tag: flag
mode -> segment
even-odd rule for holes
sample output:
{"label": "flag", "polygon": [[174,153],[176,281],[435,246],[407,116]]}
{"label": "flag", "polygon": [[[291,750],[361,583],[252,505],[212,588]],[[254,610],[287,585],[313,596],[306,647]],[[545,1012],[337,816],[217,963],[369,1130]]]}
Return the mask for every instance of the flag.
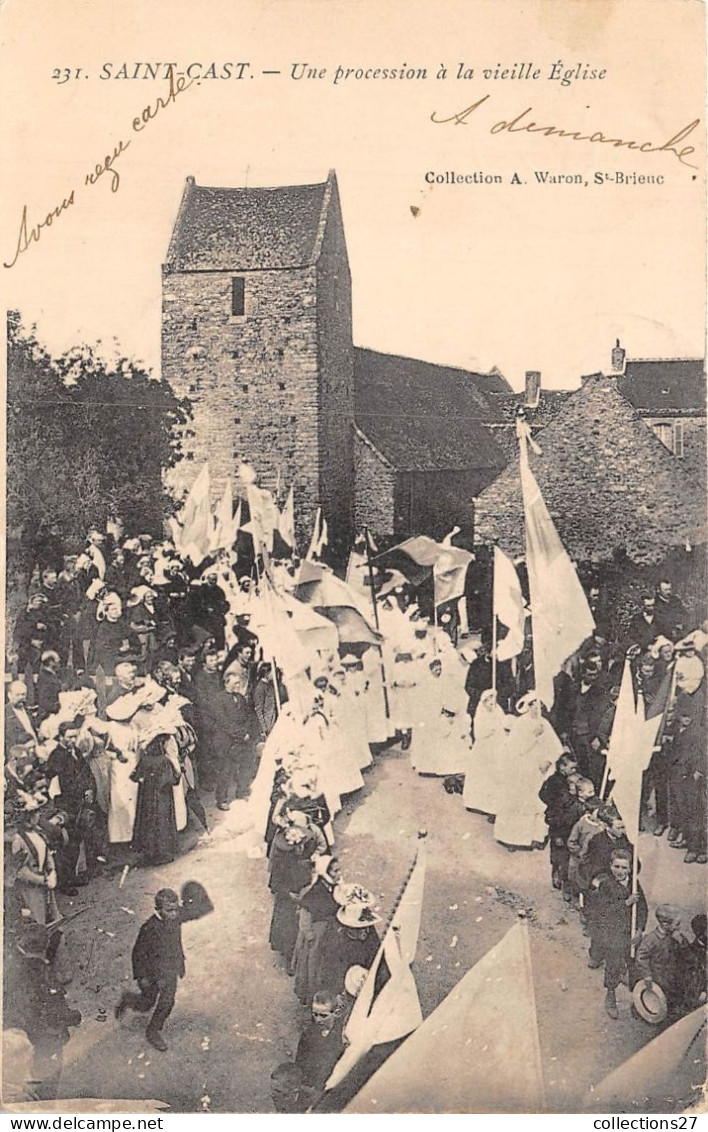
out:
{"label": "flag", "polygon": [[412,869],[373,963],[355,1001],[345,1029],[347,1046],[328,1079],[326,1089],[335,1088],[374,1046],[400,1039],[413,1031],[423,1021],[415,982],[410,966],[415,957],[420,926],[426,862],[425,843],[421,840]]}
{"label": "flag", "polygon": [[310,545],[306,557],[308,559],[319,559],[325,545],[328,545],[328,530],[327,523],[322,514],[322,509],[318,505]]}
{"label": "flag", "polygon": [[213,522],[210,505],[210,480],[208,463],[205,463],[191,488],[180,514],[181,528],[180,538],[181,548],[180,553],[190,558],[195,566],[199,565],[210,551],[212,542]]}
{"label": "flag", "polygon": [[649,764],[662,718],[661,712],[646,719],[643,699],[640,694],[635,701],[630,661],[626,659],[609,743],[607,759],[610,777],[615,780],[610,797],[624,821],[629,841],[636,846],[639,832],[642,777]]}
{"label": "flag", "polygon": [[553,680],[565,662],[591,634],[595,625],[585,594],[573,565],[561,541],[528,462],[526,438],[522,433],[520,437],[520,467],[526,529],[526,562],[528,571],[532,622],[535,686],[540,699],[549,710],[553,706],[554,694]]}
{"label": "flag", "polygon": [[517,572],[512,561],[499,547],[494,546],[493,615],[505,626],[508,631],[504,638],[497,644],[496,654],[499,661],[506,661],[520,654],[524,644],[524,630],[527,610]]}
{"label": "flag", "polygon": [[435,540],[427,536],[415,536],[376,556],[375,565],[380,569],[399,571],[409,583],[417,586],[432,576],[433,568],[440,556],[442,548]]}
{"label": "flag", "polygon": [[249,522],[242,529],[250,533],[253,539],[255,555],[271,552],[273,547],[273,531],[279,526],[280,514],[271,493],[265,489],[261,489],[254,484],[248,484],[246,488],[248,506],[250,515]]}
{"label": "flag", "polygon": [[365,605],[366,598],[338,577],[327,567],[308,560],[301,565],[295,591],[299,600],[311,606],[337,626],[340,644],[362,643],[379,644],[381,637],[368,620],[369,612]]}
{"label": "flag", "polygon": [[223,493],[214,511],[214,526],[211,549],[212,553],[221,549],[230,549],[236,540],[238,526],[234,519],[233,506],[233,495],[230,477],[227,477]]}
{"label": "flag", "polygon": [[367,528],[358,536],[350,552],[346,574],[346,583],[359,595],[365,599],[364,604],[366,608],[373,604],[373,598],[371,585],[373,569],[370,568],[370,558],[378,549]]}
{"label": "flag", "polygon": [[609,1074],[585,1096],[584,1108],[594,1112],[634,1111],[637,1105],[641,1111],[684,1112],[687,1106],[702,1098],[706,1071],[706,1007],[701,1006],[670,1026]]}
{"label": "flag", "polygon": [[440,546],[437,558],[433,566],[434,590],[435,606],[458,599],[464,594],[466,574],[469,565],[474,559],[474,554],[461,548]]}
{"label": "flag", "polygon": [[278,531],[285,544],[293,550],[297,549],[295,533],[294,504],[294,491],[292,486],[291,486],[285,503],[279,515],[278,524]]}
{"label": "flag", "polygon": [[544,1112],[545,1106],[540,1050],[527,922],[522,921],[513,926],[498,944],[473,967],[441,1003],[383,1064],[345,1109],[345,1113],[485,1113]]}

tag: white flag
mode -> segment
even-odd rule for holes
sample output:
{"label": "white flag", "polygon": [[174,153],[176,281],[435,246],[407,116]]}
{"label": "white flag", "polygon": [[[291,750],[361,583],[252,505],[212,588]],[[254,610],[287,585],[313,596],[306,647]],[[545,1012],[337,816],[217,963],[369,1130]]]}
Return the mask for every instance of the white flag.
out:
{"label": "white flag", "polygon": [[506,661],[521,653],[524,643],[524,629],[527,612],[516,568],[511,560],[499,547],[494,546],[493,614],[508,630],[507,634],[497,645],[496,653],[498,661]]}
{"label": "white flag", "polygon": [[519,922],[478,962],[404,1043],[389,1057],[349,1103],[343,1112],[392,1114],[489,1113],[530,1112],[545,1112],[543,1076],[527,922]]}
{"label": "white flag", "polygon": [[223,493],[214,511],[214,527],[211,550],[227,549],[231,547],[236,540],[237,527],[234,521],[233,508],[233,495],[230,477],[227,477]]}
{"label": "white flag", "polygon": [[434,590],[434,598],[436,606],[445,602],[458,599],[463,595],[467,570],[470,564],[474,559],[474,554],[462,548],[441,545],[438,556],[433,566]]}
{"label": "white flag", "polygon": [[311,541],[306,557],[308,559],[318,559],[321,555],[324,546],[328,544],[328,530],[327,523],[322,514],[322,509],[318,506],[315,519]]}
{"label": "white flag", "polygon": [[615,779],[610,798],[623,819],[628,839],[633,846],[638,844],[642,783],[643,774],[649,764],[660,725],[664,716],[660,713],[646,720],[643,697],[639,696],[635,704],[630,661],[626,658],[608,750],[609,777]]}
{"label": "white flag", "polygon": [[526,527],[526,562],[528,571],[532,624],[535,685],[541,701],[550,709],[554,699],[553,681],[563,664],[591,634],[595,625],[585,594],[573,565],[561,541],[529,465],[525,435],[520,435],[520,468]]}
{"label": "white flag", "polygon": [[[375,959],[356,999],[345,1030],[345,1036],[349,1044],[335,1066],[326,1084],[326,1090],[339,1084],[356,1065],[375,1045],[387,1043],[410,1034],[423,1021],[415,981],[409,966],[414,961],[420,925],[425,874],[425,843],[421,840],[412,871]],[[386,968],[389,976],[381,987],[381,978]]]}
{"label": "white flag", "polygon": [[278,526],[279,533],[283,541],[293,550],[297,550],[295,534],[294,503],[294,494],[293,487],[291,486],[285,503],[279,515]]}
{"label": "white flag", "polygon": [[199,565],[210,551],[212,542],[213,522],[210,504],[210,480],[208,463],[205,463],[190,491],[180,515],[182,526],[181,539],[182,553],[191,559],[194,565]]}

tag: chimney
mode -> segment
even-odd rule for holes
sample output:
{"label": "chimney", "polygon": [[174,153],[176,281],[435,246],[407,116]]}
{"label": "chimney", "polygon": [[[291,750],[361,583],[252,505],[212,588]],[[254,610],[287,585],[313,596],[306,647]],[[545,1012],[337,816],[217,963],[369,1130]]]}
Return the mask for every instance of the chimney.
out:
{"label": "chimney", "polygon": [[541,387],[541,371],[526,371],[525,376],[525,407],[533,409],[537,407],[539,402]]}
{"label": "chimney", "polygon": [[626,354],[625,350],[621,347],[619,339],[616,339],[616,344],[611,353],[611,363],[612,371],[616,373],[623,373],[625,366],[625,358]]}

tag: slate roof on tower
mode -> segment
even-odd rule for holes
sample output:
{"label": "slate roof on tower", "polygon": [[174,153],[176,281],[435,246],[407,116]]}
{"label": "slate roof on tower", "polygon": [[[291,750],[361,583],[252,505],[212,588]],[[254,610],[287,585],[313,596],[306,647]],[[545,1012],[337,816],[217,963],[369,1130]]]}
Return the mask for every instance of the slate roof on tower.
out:
{"label": "slate roof on tower", "polygon": [[198,185],[188,177],[165,263],[175,271],[223,270],[230,271],[268,270],[308,266],[317,262],[334,176],[332,172],[325,183],[267,188],[221,188]]}
{"label": "slate roof on tower", "polygon": [[354,354],[356,424],[386,460],[398,471],[502,469],[507,459],[485,425],[497,419],[497,411],[491,408],[487,393],[510,392],[510,387],[499,373],[483,374],[355,347]]}
{"label": "slate roof on tower", "polygon": [[[573,560],[584,562],[610,560],[617,549],[624,548],[632,560],[649,563],[661,561],[671,549],[689,542],[695,546],[705,541],[705,494],[702,487],[663,445],[619,391],[616,378],[598,375],[587,378],[581,388],[568,395],[556,419],[534,434],[543,454],[530,453],[531,466],[563,542]],[[482,542],[496,541],[511,556],[524,555],[524,524],[518,456],[475,499],[475,537]]]}

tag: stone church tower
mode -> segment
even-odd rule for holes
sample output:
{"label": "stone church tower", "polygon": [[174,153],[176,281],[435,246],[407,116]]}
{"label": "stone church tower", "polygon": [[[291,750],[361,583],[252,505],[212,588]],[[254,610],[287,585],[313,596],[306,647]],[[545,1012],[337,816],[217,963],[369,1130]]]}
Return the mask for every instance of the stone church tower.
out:
{"label": "stone church tower", "polygon": [[188,176],[163,271],[162,338],[162,377],[193,406],[193,419],[183,436],[184,459],[177,469],[178,482],[188,487],[207,458],[217,492],[242,460],[255,466],[261,486],[274,489],[279,473],[285,489],[294,483],[296,520],[301,554],[305,552],[318,504],[329,524],[331,546],[345,554],[352,536],[354,481],[353,450],[354,388],[350,273],[336,176],[331,170],[325,183],[271,188],[218,188],[199,186]]}

